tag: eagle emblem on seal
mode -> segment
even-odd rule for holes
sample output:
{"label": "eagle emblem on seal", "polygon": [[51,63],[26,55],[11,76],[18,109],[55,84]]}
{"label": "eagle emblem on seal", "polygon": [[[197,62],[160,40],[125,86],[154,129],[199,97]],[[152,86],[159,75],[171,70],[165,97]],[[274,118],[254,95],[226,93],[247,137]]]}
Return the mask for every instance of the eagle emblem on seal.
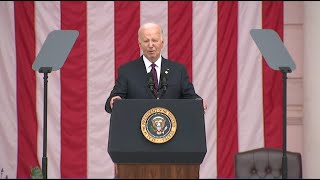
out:
{"label": "eagle emblem on seal", "polygon": [[164,131],[169,127],[165,126],[165,124],[166,120],[162,117],[160,116],[158,116],[156,117],[151,120],[153,128],[155,129],[157,134],[159,135],[164,134]]}

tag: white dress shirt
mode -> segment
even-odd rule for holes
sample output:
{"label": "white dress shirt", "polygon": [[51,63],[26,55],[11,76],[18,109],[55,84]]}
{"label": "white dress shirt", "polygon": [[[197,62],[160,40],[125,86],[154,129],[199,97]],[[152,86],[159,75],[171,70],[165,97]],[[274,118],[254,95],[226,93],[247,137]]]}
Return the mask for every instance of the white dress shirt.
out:
{"label": "white dress shirt", "polygon": [[[162,57],[160,54],[159,60],[158,58],[155,62],[156,65],[155,68],[157,72],[157,73],[158,85],[159,83],[161,69],[161,65]],[[151,65],[152,64],[143,54],[143,59],[145,66],[147,74],[148,73],[150,72],[152,68]]]}

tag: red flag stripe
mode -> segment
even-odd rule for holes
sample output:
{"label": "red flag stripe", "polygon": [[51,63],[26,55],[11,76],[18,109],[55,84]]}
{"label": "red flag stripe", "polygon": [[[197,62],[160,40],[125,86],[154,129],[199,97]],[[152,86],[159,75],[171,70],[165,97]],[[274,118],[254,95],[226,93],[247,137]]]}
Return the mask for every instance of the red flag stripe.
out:
{"label": "red flag stripe", "polygon": [[238,151],[238,143],[237,108],[237,56],[238,24],[237,20],[238,16],[238,2],[218,2],[218,16],[217,49],[217,116],[217,171],[218,177],[225,178],[229,178],[234,177],[234,156]]}
{"label": "red flag stripe", "polygon": [[117,77],[117,71],[119,67],[123,64],[140,56],[140,51],[137,39],[139,38],[137,33],[140,25],[140,1],[121,2],[115,1],[114,7],[115,11],[114,22],[115,33],[114,37],[115,49],[115,77]]}
{"label": "red flag stripe", "polygon": [[31,68],[35,58],[35,30],[34,2],[14,2],[15,25],[17,68],[17,98],[18,128],[18,157],[17,178],[30,178],[31,168],[39,165],[37,157],[37,132],[36,101],[36,81],[35,72]]}
{"label": "red flag stripe", "polygon": [[61,178],[87,178],[87,25],[86,2],[67,2],[61,1],[61,30],[79,30],[79,36],[74,45],[61,71]]}
{"label": "red flag stripe", "polygon": [[178,61],[186,66],[190,81],[192,81],[192,2],[170,2],[169,0],[168,5],[168,54],[169,58],[175,61]]}
{"label": "red flag stripe", "polygon": [[[263,103],[264,111],[265,147],[282,148],[282,138],[278,138],[282,136],[282,126],[283,128],[282,119],[283,111],[282,76],[281,72],[272,70],[266,63],[265,59],[263,57]],[[262,29],[272,29],[276,31],[283,40],[283,2],[275,2],[263,1],[262,8]]]}

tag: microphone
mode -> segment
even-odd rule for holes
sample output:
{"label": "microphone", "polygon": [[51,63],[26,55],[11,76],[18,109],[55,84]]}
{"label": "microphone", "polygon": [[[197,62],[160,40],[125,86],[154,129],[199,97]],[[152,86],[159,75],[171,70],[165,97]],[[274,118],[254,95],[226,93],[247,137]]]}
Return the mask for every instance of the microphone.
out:
{"label": "microphone", "polygon": [[163,72],[160,77],[161,77],[161,84],[162,92],[161,96],[163,96],[166,92],[168,85],[167,80],[168,82],[168,76],[169,70],[168,68],[165,72],[164,70],[164,74]]}
{"label": "microphone", "polygon": [[161,82],[163,90],[164,91],[168,90],[167,89],[168,84],[167,83],[167,74],[163,73],[161,76]]}

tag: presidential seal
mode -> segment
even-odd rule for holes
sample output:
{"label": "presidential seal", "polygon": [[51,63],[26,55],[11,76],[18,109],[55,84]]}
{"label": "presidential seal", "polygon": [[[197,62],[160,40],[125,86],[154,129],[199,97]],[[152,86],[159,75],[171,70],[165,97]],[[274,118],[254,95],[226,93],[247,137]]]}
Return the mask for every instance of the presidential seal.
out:
{"label": "presidential seal", "polygon": [[177,125],[176,120],[173,114],[168,110],[164,108],[158,107],[148,110],[143,116],[141,122],[141,131],[145,138],[154,143],[158,143],[158,144],[167,142],[168,141],[174,136],[177,128]]}

